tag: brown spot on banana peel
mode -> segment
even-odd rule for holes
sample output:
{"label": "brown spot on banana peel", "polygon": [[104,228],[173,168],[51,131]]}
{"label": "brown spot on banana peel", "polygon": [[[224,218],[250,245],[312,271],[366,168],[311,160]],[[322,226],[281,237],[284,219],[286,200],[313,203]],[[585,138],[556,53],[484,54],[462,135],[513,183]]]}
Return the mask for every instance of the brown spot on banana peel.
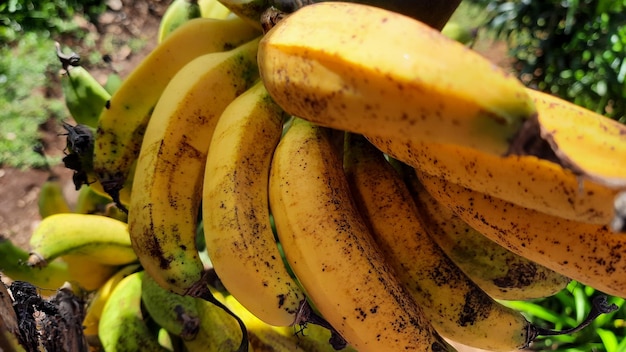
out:
{"label": "brown spot on banana peel", "polygon": [[560,218],[517,206],[511,203],[479,193],[425,174],[420,173],[419,177],[427,190],[436,198],[474,228],[496,242],[514,252],[573,279],[594,287],[605,293],[621,297],[626,297],[626,278],[621,274],[626,268],[626,243],[623,236],[613,233],[605,226],[578,222]]}

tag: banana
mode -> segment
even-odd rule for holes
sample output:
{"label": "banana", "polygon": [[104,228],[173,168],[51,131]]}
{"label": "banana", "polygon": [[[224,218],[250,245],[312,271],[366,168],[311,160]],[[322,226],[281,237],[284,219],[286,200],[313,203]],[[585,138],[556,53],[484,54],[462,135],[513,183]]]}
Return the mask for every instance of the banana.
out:
{"label": "banana", "polygon": [[[568,102],[527,88],[528,94],[534,99],[540,121],[557,139],[581,138],[575,142],[567,139],[560,147],[562,152],[577,155],[577,164],[588,165],[584,171],[578,171],[532,155],[510,155],[504,158],[449,143],[429,143],[412,139],[393,139],[375,134],[368,136],[370,141],[387,154],[426,173],[444,178],[453,183],[529,208],[555,216],[575,221],[605,225],[610,223],[615,213],[612,203],[606,199],[613,199],[619,191],[624,189],[626,185],[617,186],[619,177],[626,177],[626,170],[622,164],[621,155],[626,154],[626,128],[619,123]],[[584,173],[604,173],[605,182],[598,177],[584,176]],[[576,149],[580,145],[587,151],[592,150],[593,154],[584,154]],[[594,165],[584,163],[592,163],[591,159],[602,161]],[[587,155],[584,159],[578,155]]]}
{"label": "banana", "polygon": [[441,30],[442,34],[449,38],[457,41],[465,45],[471,45],[475,39],[477,34],[477,30],[469,28],[468,26],[456,21],[448,21],[445,25]]}
{"label": "banana", "polygon": [[[248,310],[232,295],[220,296],[221,301],[233,312],[243,320],[248,330],[250,342],[255,352],[287,352],[294,351],[317,352],[332,352],[336,351],[329,342],[331,335],[329,330],[318,325],[310,324],[303,326],[284,327],[274,326],[266,323]],[[349,352],[357,352],[350,345],[341,351]]]}
{"label": "banana", "polygon": [[143,267],[162,287],[179,294],[184,295],[201,278],[203,266],[198,254],[195,241],[197,220],[202,194],[202,182],[210,140],[219,117],[228,104],[251,86],[258,77],[256,65],[256,54],[259,40],[258,38],[227,52],[206,54],[193,60],[177,73],[168,85],[154,110],[144,137],[133,185],[133,191],[129,213],[129,226],[131,241]]}
{"label": "banana", "polygon": [[99,322],[101,318],[102,312],[105,305],[114,289],[122,279],[135,272],[141,267],[137,264],[131,264],[121,268],[102,285],[96,290],[94,294],[87,303],[85,314],[83,321],[84,334],[88,340],[93,340],[97,339]]}
{"label": "banana", "polygon": [[62,54],[59,42],[56,43],[57,56],[63,64],[65,69],[64,73],[61,77],[61,85],[66,105],[72,117],[77,123],[86,125],[93,128],[97,127],[99,117],[102,111],[107,105],[111,97],[110,93],[83,67],[78,65],[67,66],[63,63],[67,56]]}
{"label": "banana", "polygon": [[67,263],[68,270],[71,280],[68,281],[77,286],[82,290],[89,292],[97,290],[99,288],[120,269],[120,266],[109,265],[101,263],[92,259],[91,257],[82,255],[68,255],[70,254],[59,257],[63,262]]}
{"label": "banana", "polygon": [[[182,340],[185,346],[188,351],[220,352],[225,351],[236,351],[240,346],[242,339],[242,330],[237,320],[223,309],[210,302],[200,299],[194,298],[200,315],[200,328],[196,338],[189,340]],[[212,292],[218,302],[223,302],[223,296],[218,292]],[[248,342],[248,351],[254,351]]]}
{"label": "banana", "polygon": [[578,222],[556,217],[530,209],[454,184],[443,179],[417,171],[420,182],[431,195],[479,232],[506,248],[526,258],[591,287],[610,295],[626,298],[626,276],[622,274],[626,269],[626,239],[623,235],[614,233],[606,226]]}
{"label": "banana", "polygon": [[228,18],[231,14],[230,10],[217,0],[198,0],[198,4],[200,8],[201,17],[206,18],[224,19]]}
{"label": "banana", "polygon": [[8,238],[0,234],[0,272],[13,280],[26,281],[42,289],[49,290],[55,290],[62,286],[64,282],[71,280],[67,263],[59,260],[51,261],[45,268],[36,268],[28,266],[27,262],[29,255],[27,251],[17,246]]}
{"label": "banana", "polygon": [[196,304],[196,298],[189,296],[183,296],[176,294],[164,289],[148,275],[144,275],[142,282],[142,301],[150,317],[160,326],[172,334],[180,337],[184,340],[190,340],[195,338],[199,331],[200,325],[199,309]]}
{"label": "banana", "polygon": [[72,212],[67,200],[63,193],[63,186],[59,179],[59,177],[51,174],[45,182],[41,186],[38,198],[38,208],[39,214],[42,219],[54,214],[64,213],[68,213]]}
{"label": "banana", "polygon": [[104,190],[117,202],[117,194],[123,187],[129,172],[140,151],[144,133],[153,109],[166,86],[179,69],[195,58],[208,53],[229,50],[258,36],[259,32],[238,18],[223,20],[197,18],[186,22],[154,49],[129,75],[111,98],[108,108],[103,111],[99,118],[93,158],[94,171]]}
{"label": "banana", "polygon": [[[396,13],[359,4],[335,2],[323,2],[306,6],[285,18],[263,37],[259,49],[259,64],[261,76],[269,93],[286,112],[321,125],[365,135],[372,134],[394,139],[411,139],[454,144],[474,148],[497,156],[507,153],[523,122],[537,112],[522,83],[475,52],[422,23]],[[405,38],[411,38],[409,46]]]}
{"label": "banana", "polygon": [[201,17],[201,10],[197,0],[173,0],[168,6],[161,19],[159,25],[157,37],[157,43],[161,43],[165,38],[183,24],[191,19]]}
{"label": "banana", "polygon": [[423,187],[416,178],[414,172],[406,171],[407,184],[410,188],[414,200],[417,205],[422,221],[431,237],[456,265],[474,282],[492,297],[502,300],[528,300],[550,296],[564,289],[571,280],[567,277],[516,254],[510,251],[484,236],[474,229],[431,196]]}
{"label": "banana", "polygon": [[87,257],[96,262],[107,265],[121,265],[130,263],[138,259],[132,248],[130,238],[126,224],[118,220],[99,215],[68,213],[52,215],[42,220],[33,232],[29,241],[31,254],[27,261],[30,266],[41,267],[56,258],[67,255],[74,255]]}
{"label": "banana", "polygon": [[582,180],[572,172],[561,167],[555,163],[532,156],[521,156],[513,155],[505,157],[495,156],[472,149],[449,144],[430,143],[368,136],[369,140],[381,150],[391,156],[422,171],[431,175],[444,178],[450,182],[541,212],[555,216],[576,221],[598,224],[608,224],[614,213],[613,206],[609,200],[614,198],[617,191],[603,186],[590,180]]}
{"label": "banana", "polygon": [[107,196],[105,196],[97,192],[89,185],[82,185],[78,192],[75,208],[73,209],[75,213],[84,214],[103,214],[105,209],[107,205],[111,203],[111,199]]}
{"label": "banana", "polygon": [[418,213],[418,208],[402,178],[385,159],[383,154],[360,135],[347,134],[344,155],[344,168],[356,205],[365,219],[378,246],[396,272],[398,277],[424,312],[431,324],[442,336],[475,348],[505,352],[528,347],[536,336],[533,326],[519,312],[498,303],[465,275],[446,255],[431,238]]}
{"label": "banana", "polygon": [[[296,119],[276,147],[272,162],[269,187],[270,207],[274,218],[279,239],[288,262],[314,305],[333,328],[337,330],[346,341],[359,351],[393,351],[408,350],[431,351],[447,351],[452,349],[434,330],[421,310],[403,287],[375,244],[367,227],[354,205],[339,157],[334,149],[329,130],[314,125],[302,119]],[[305,323],[305,318],[297,323]]]}
{"label": "banana", "polygon": [[115,287],[111,293],[102,311],[98,329],[100,340],[105,351],[109,352],[144,351],[149,352],[153,351],[158,352],[167,351],[167,349],[159,345],[156,335],[153,335],[146,325],[141,307],[142,281],[145,274],[142,270],[129,275],[122,279]]}
{"label": "banana", "polygon": [[285,268],[271,228],[268,204],[268,181],[272,155],[282,135],[283,112],[270,98],[262,83],[258,82],[229,105],[218,120],[209,149],[204,176],[202,207],[205,239],[208,253],[215,270],[225,288],[260,319],[272,325],[289,326],[294,324],[297,313],[305,298],[304,294]]}
{"label": "banana", "polygon": [[610,188],[626,189],[626,130],[626,125],[564,100],[546,93],[529,89],[528,91],[541,113],[526,122],[526,128],[522,131],[525,138],[518,138],[512,148],[512,153],[520,153],[529,152],[542,154],[544,149],[534,150],[538,138],[548,146],[552,155],[560,165],[584,179],[588,179]]}
{"label": "banana", "polygon": [[119,88],[121,85],[123,80],[121,76],[117,73],[110,73],[107,77],[107,81],[105,82],[104,87],[111,95],[115,93]]}

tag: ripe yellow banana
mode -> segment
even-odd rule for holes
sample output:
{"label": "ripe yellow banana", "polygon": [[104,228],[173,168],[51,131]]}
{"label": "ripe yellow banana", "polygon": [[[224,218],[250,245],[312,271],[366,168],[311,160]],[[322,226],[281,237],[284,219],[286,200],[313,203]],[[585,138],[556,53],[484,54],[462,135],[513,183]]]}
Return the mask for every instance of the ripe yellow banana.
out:
{"label": "ripe yellow banana", "polygon": [[105,191],[115,199],[119,191],[123,186],[133,163],[138,156],[147,124],[153,109],[166,86],[178,70],[196,57],[213,52],[228,50],[248,41],[259,35],[258,31],[237,18],[226,20],[199,18],[188,21],[153,50],[129,75],[111,98],[108,108],[103,111],[99,118],[94,154],[93,166],[96,174]]}
{"label": "ripe yellow banana", "polygon": [[120,266],[116,266],[103,264],[92,259],[91,257],[82,255],[64,255],[59,258],[64,262],[67,263],[68,270],[71,280],[69,280],[72,284],[77,285],[80,289],[88,292],[97,290],[99,288],[120,269]]}
{"label": "ripe yellow banana", "polygon": [[[563,141],[559,150],[569,155],[576,155],[574,162],[581,166],[577,172],[575,167],[562,167],[557,163],[530,155],[513,155],[501,157],[485,153],[478,150],[451,144],[429,143],[417,140],[382,137],[378,134],[368,136],[371,142],[384,152],[422,171],[468,188],[529,208],[552,215],[572,220],[604,225],[609,224],[614,215],[613,203],[607,200],[614,198],[619,190],[626,188],[626,166],[621,164],[626,153],[626,127],[616,122],[558,98],[529,89],[528,93],[534,100],[537,107],[539,122],[556,138]],[[593,177],[585,174],[597,174]],[[577,148],[584,148],[584,153]]]}
{"label": "ripe yellow banana", "polygon": [[[243,320],[248,330],[250,342],[255,352],[289,352],[293,351],[316,352],[332,352],[336,351],[329,342],[331,335],[329,330],[318,325],[310,324],[303,326],[281,327],[271,325],[264,322],[247,309],[231,294],[221,298],[222,302],[233,312]],[[345,347],[347,348],[340,350],[346,352],[357,352],[350,346]]]}
{"label": "ripe yellow banana", "polygon": [[258,77],[256,65],[256,55],[259,39],[257,38],[230,51],[206,54],[195,59],[186,65],[172,78],[155,108],[145,133],[134,179],[129,216],[129,227],[132,244],[143,267],[162,287],[179,294],[184,295],[196,283],[200,281],[203,268],[196,246],[196,228],[202,193],[202,182],[209,144],[216,124],[221,114],[228,104],[253,84]]}
{"label": "ripe yellow banana", "polygon": [[180,337],[184,340],[190,340],[195,338],[199,331],[200,323],[199,310],[195,302],[196,298],[189,296],[182,296],[174,293],[163,288],[149,275],[144,275],[142,282],[142,301],[146,310],[152,319],[160,326],[166,329],[169,333]]}
{"label": "ripe yellow banana", "polygon": [[152,352],[164,352],[168,350],[158,344],[157,337],[149,329],[145,322],[141,307],[142,281],[145,274],[142,270],[129,275],[124,278],[116,285],[103,308],[99,324],[99,335],[104,351],[111,352],[141,351]]}
{"label": "ripe yellow banana", "polygon": [[63,193],[63,186],[59,179],[59,177],[55,175],[50,175],[50,177],[42,184],[38,198],[38,206],[39,214],[42,219],[54,214],[65,213],[73,212],[72,211]]}
{"label": "ripe yellow banana", "polygon": [[[200,321],[200,326],[199,331],[195,338],[190,340],[183,340],[184,345],[188,351],[220,352],[223,351],[236,351],[242,342],[242,331],[238,322],[229,314],[224,309],[202,299],[194,298],[199,313]],[[213,295],[218,302],[223,302],[223,296],[218,292],[213,292]],[[250,348],[248,350],[252,351],[254,349]]]}
{"label": "ripe yellow banana", "polygon": [[372,232],[375,241],[386,258],[395,270],[398,277],[424,312],[435,329],[443,336],[466,345],[487,350],[506,352],[527,347],[536,336],[533,326],[518,312],[498,303],[465,275],[446,255],[431,238],[418,213],[418,208],[401,176],[385,159],[383,154],[360,135],[347,134],[344,155],[344,169],[356,204]]}
{"label": "ripe yellow banana", "polygon": [[97,289],[92,297],[88,301],[83,321],[84,333],[88,340],[93,340],[97,339],[98,331],[98,327],[102,312],[105,305],[114,289],[121,280],[127,276],[137,271],[141,267],[137,264],[131,264],[121,268],[102,285]]}
{"label": "ripe yellow banana", "polygon": [[617,191],[588,180],[582,180],[572,172],[561,167],[555,163],[532,156],[512,156],[503,157],[492,155],[473,149],[450,144],[426,143],[415,141],[368,136],[369,140],[381,150],[389,155],[426,173],[444,178],[450,182],[532,209],[555,216],[582,222],[601,224],[608,224],[613,217],[614,211],[611,202]]}
{"label": "ripe yellow banana", "polygon": [[325,126],[366,135],[374,134],[391,138],[410,139],[450,143],[469,147],[497,155],[506,153],[525,120],[537,112],[522,83],[478,54],[422,23],[402,15],[373,7],[358,4],[337,2],[323,2],[306,6],[280,21],[262,40],[259,50],[259,67],[265,86],[277,103],[288,113]]}
{"label": "ripe yellow banana", "polygon": [[201,17],[206,18],[224,19],[228,18],[231,14],[230,10],[226,7],[218,0],[198,0],[198,4],[200,8]]}
{"label": "ripe yellow banana", "polygon": [[55,290],[62,286],[64,282],[71,280],[67,263],[59,260],[52,261],[45,268],[35,268],[27,265],[27,261],[29,256],[28,252],[17,246],[8,238],[0,234],[0,271],[4,275],[14,280],[26,281],[41,289],[50,290]]}
{"label": "ripe yellow banana", "polygon": [[529,93],[535,102],[540,113],[536,116],[539,135],[551,148],[559,162],[566,168],[571,170],[582,177],[612,188],[626,189],[626,125],[549,94],[529,89]]}
{"label": "ripe yellow banana", "polygon": [[286,132],[275,151],[272,162],[269,189],[271,210],[274,217],[279,238],[287,260],[312,302],[322,315],[341,335],[350,344],[360,351],[393,351],[408,350],[431,351],[447,351],[452,349],[436,333],[419,307],[404,288],[374,242],[364,221],[353,204],[348,184],[342,169],[342,162],[333,147],[329,130],[314,125],[298,118]]}
{"label": "ripe yellow banana", "polygon": [[626,237],[612,232],[607,226],[583,223],[556,217],[520,206],[449,182],[437,177],[417,171],[419,179],[429,193],[479,232],[508,249],[518,254],[571,278],[608,294],[626,298],[626,258]]}
{"label": "ripe yellow banana", "polygon": [[280,254],[271,228],[268,201],[268,180],[272,156],[282,134],[283,110],[272,101],[262,83],[258,82],[229,105],[218,120],[209,149],[204,176],[202,207],[205,239],[208,253],[213,267],[226,289],[259,318],[269,324],[280,326],[289,326],[295,323],[296,315],[305,298],[303,292],[287,271]]}
{"label": "ripe yellow banana", "polygon": [[418,207],[422,222],[427,229],[430,236],[448,256],[474,282],[492,297],[503,300],[527,300],[551,296],[564,289],[571,280],[567,277],[512,252],[486,237],[474,229],[431,196],[418,181],[413,171],[405,170],[407,184]]}
{"label": "ripe yellow banana", "polygon": [[73,255],[87,257],[96,262],[108,265],[121,265],[130,263],[138,259],[133,250],[127,226],[124,222],[104,216],[87,214],[64,213],[52,215],[42,220],[33,232],[29,241],[31,254],[28,260],[29,265],[40,267],[60,256]]}
{"label": "ripe yellow banana", "polygon": [[157,37],[157,42],[160,43],[169,35],[184,23],[192,19],[201,17],[201,10],[197,0],[173,0],[168,6],[161,19],[159,25]]}

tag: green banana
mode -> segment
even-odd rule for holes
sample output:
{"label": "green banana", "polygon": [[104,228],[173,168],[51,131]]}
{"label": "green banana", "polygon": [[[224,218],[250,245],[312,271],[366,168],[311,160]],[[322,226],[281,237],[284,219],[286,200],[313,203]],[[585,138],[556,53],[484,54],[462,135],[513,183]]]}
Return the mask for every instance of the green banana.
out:
{"label": "green banana", "polygon": [[184,23],[193,18],[201,17],[201,10],[197,0],[173,0],[167,8],[161,19],[159,26],[157,38],[157,42],[160,43],[170,34]]}
{"label": "green banana", "polygon": [[38,198],[38,206],[39,214],[42,219],[54,214],[71,212],[71,209],[66,198],[64,197],[63,188],[58,176],[54,175],[50,175],[48,179],[42,184]]}
{"label": "green banana", "polygon": [[142,281],[142,301],[151,318],[159,325],[172,334],[180,337],[184,340],[190,340],[195,338],[199,331],[200,327],[200,323],[199,310],[196,304],[197,299],[190,296],[183,296],[176,294],[161,287],[151,276],[146,274]]}
{"label": "green banana", "polygon": [[116,73],[112,73],[108,75],[107,80],[104,85],[104,87],[107,91],[109,94],[113,95],[121,85],[123,80],[122,79],[120,75]]}
{"label": "green banana", "polygon": [[[196,338],[189,340],[182,340],[188,351],[201,351],[210,352],[235,351],[240,346],[242,339],[242,331],[238,322],[229,314],[226,311],[212,303],[201,299],[195,299],[196,304],[200,315],[200,328]],[[213,291],[213,295],[217,301],[223,304],[223,297],[221,293]]]}
{"label": "green banana", "polygon": [[45,267],[41,268],[37,268],[27,265],[27,261],[29,257],[29,253],[23,249],[17,246],[8,238],[0,234],[0,272],[14,280],[26,281],[42,289],[51,290],[55,290],[62,286],[64,282],[71,281],[71,277],[68,271],[68,264],[59,260],[52,261]]}
{"label": "green banana", "polygon": [[98,333],[104,350],[108,352],[130,352],[134,351],[157,352],[169,351],[158,343],[157,336],[152,334],[147,325],[141,309],[142,281],[145,275],[143,271],[140,271],[127,276],[118,283],[113,290],[104,307],[99,322]]}
{"label": "green banana", "polygon": [[[86,125],[96,129],[99,117],[102,111],[107,105],[111,97],[110,93],[82,66],[67,66],[64,64],[65,71],[61,79],[61,83],[66,105],[72,117],[77,123]],[[57,55],[63,64],[66,57],[61,51],[59,43],[56,43],[57,51]]]}

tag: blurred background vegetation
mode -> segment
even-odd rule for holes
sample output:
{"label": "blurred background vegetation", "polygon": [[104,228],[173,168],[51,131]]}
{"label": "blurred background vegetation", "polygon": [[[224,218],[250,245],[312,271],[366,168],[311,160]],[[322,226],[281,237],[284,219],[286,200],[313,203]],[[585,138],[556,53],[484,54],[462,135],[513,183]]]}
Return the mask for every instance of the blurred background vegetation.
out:
{"label": "blurred background vegetation", "polygon": [[[464,0],[451,20],[479,34],[473,45],[478,46],[495,41],[505,41],[511,58],[511,68],[526,85],[556,95],[611,118],[626,122],[626,65],[624,61],[626,53],[626,0]],[[59,65],[55,56],[54,41],[63,36],[72,37],[85,53],[95,44],[78,19],[92,23],[107,9],[104,0],[5,0],[0,5],[0,107],[0,166],[21,168],[42,167],[46,161],[31,149],[40,143],[40,127],[51,119],[63,119],[68,116],[62,100],[49,92],[57,89]],[[591,299],[599,292],[573,281],[567,289],[554,296],[529,302],[505,302],[511,306],[524,312],[530,321],[545,328],[558,329],[573,327],[582,321],[591,308]],[[531,348],[540,351],[591,351],[626,352],[626,308],[600,317],[594,322],[593,327],[571,335],[540,338]],[[624,299],[612,297],[609,301],[623,307]],[[86,57],[86,61],[99,59]]]}
{"label": "blurred background vegetation", "polygon": [[55,53],[54,41],[63,36],[69,36],[86,47],[94,45],[87,32],[79,24],[78,18],[92,22],[107,8],[103,0],[5,0],[0,5],[0,107],[0,126],[0,165],[22,168],[33,167],[42,167],[45,163],[45,159],[31,149],[39,144],[40,128],[50,119],[66,118],[67,114],[62,100],[52,94],[58,81],[55,76],[59,71],[59,65]]}

